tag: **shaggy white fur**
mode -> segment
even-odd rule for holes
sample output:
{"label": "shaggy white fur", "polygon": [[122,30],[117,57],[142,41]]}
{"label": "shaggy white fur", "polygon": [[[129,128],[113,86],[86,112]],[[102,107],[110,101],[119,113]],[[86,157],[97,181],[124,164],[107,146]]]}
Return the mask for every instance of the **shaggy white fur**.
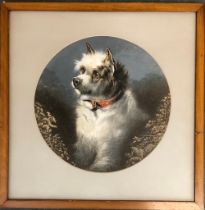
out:
{"label": "shaggy white fur", "polygon": [[[138,106],[137,102],[134,97],[132,92],[128,87],[124,90],[118,90],[119,92],[123,91],[122,96],[116,101],[108,106],[94,110],[90,101],[95,96],[94,100],[100,96],[102,100],[103,96],[97,88],[101,88],[101,83],[97,84],[92,82],[92,74],[99,66],[105,66],[109,71],[109,76],[114,78],[114,70],[117,74],[118,69],[114,69],[114,62],[110,51],[106,49],[106,52],[94,52],[83,55],[80,61],[75,61],[75,69],[78,70],[84,68],[84,72],[75,77],[80,80],[80,86],[92,90],[92,92],[99,93],[99,95],[94,95],[78,92],[80,95],[76,109],[76,116],[77,114],[76,125],[77,141],[75,144],[75,150],[74,159],[79,167],[94,171],[113,171],[119,169],[121,166],[126,148],[128,146],[131,139],[136,131],[137,126],[146,121],[148,117]],[[78,85],[75,89],[79,89]]]}
{"label": "shaggy white fur", "polygon": [[[85,67],[88,72],[92,72],[93,69],[99,66],[105,65],[109,65],[109,62],[106,62],[106,56],[107,56],[105,52],[94,52],[96,53],[88,54],[83,54],[83,55],[80,61],[78,60],[75,61],[75,70],[77,71],[83,66]],[[114,68],[112,69],[113,71],[114,73]]]}
{"label": "shaggy white fur", "polygon": [[[76,154],[77,158],[83,159],[85,162],[88,157],[93,155],[92,153],[94,152],[96,156],[93,162],[87,169],[97,171],[105,171],[114,170],[120,165],[118,165],[122,157],[123,146],[129,141],[130,135],[136,127],[136,123],[146,120],[149,117],[139,109],[137,104],[130,90],[127,90],[122,98],[114,104],[103,109],[99,109],[95,112],[91,111],[91,105],[87,102],[81,101],[77,107],[76,111],[77,115],[77,119],[76,123],[77,133],[78,140],[75,146],[76,146],[78,152]],[[89,150],[85,153],[85,147]],[[82,157],[86,154],[86,156]]]}
{"label": "shaggy white fur", "polygon": [[95,52],[97,53],[89,54],[83,54],[83,55],[80,61],[76,60],[75,63],[75,70],[79,70],[81,66],[85,66],[87,70],[92,70],[92,69],[97,67],[98,66],[102,65],[102,64],[106,57],[106,54],[103,52]]}

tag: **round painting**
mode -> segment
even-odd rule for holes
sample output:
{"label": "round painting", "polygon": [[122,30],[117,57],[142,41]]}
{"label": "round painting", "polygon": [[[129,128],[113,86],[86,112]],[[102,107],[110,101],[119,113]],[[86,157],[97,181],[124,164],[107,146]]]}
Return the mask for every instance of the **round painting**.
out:
{"label": "round painting", "polygon": [[65,161],[79,168],[96,172],[110,172],[124,169],[133,165],[144,159],[157,145],[162,138],[167,126],[169,118],[171,101],[169,88],[165,77],[156,61],[144,50],[138,46],[128,41],[122,39],[106,36],[97,36],[83,39],[71,44],[63,49],[51,60],[43,71],[37,86],[35,96],[35,113],[38,126],[43,137],[50,148]]}

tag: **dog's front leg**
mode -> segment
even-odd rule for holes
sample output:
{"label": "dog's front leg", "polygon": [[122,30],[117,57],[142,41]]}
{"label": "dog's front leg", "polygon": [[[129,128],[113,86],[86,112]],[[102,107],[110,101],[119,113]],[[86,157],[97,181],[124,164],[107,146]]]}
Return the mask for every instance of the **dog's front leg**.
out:
{"label": "dog's front leg", "polygon": [[115,148],[115,149],[109,147],[105,147],[98,152],[94,161],[91,165],[90,164],[89,170],[99,172],[106,172],[118,170],[121,166],[122,159],[122,155],[118,147],[118,149]]}
{"label": "dog's front leg", "polygon": [[93,146],[91,145],[86,144],[81,141],[79,141],[75,144],[74,149],[75,151],[73,157],[75,164],[79,167],[85,169],[87,169],[89,166],[94,160],[96,156],[96,153]]}

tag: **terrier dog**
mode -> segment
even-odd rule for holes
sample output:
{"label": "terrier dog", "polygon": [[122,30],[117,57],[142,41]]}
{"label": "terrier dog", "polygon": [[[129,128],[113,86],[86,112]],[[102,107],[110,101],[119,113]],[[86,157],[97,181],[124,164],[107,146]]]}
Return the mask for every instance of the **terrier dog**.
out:
{"label": "terrier dog", "polygon": [[89,43],[86,43],[87,51],[80,60],[75,62],[75,69],[79,72],[78,76],[74,77],[72,81],[72,85],[79,96],[76,108],[76,128],[77,140],[74,146],[74,161],[77,166],[84,169],[97,172],[105,172],[120,170],[122,167],[125,152],[132,138],[136,133],[137,126],[148,120],[148,116],[144,111],[140,109],[129,85],[128,76],[128,72],[120,62],[116,62],[113,57],[110,49],[107,49],[103,52],[95,51]]}

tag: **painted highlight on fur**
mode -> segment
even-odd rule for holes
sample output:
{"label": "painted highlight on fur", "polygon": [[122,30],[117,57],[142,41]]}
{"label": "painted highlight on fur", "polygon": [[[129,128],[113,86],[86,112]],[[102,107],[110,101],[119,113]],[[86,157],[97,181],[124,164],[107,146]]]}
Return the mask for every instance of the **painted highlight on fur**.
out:
{"label": "painted highlight on fur", "polygon": [[[83,67],[83,72],[76,77],[74,77],[79,79],[79,83],[72,85],[80,94],[76,110],[77,117],[76,122],[77,141],[74,146],[75,151],[74,156],[74,161],[77,166],[84,169],[99,172],[106,172],[118,170],[120,169],[124,159],[125,152],[129,143],[129,142],[136,132],[137,126],[148,121],[148,115],[139,108],[136,100],[133,95],[132,91],[128,84],[128,74],[123,65],[114,61],[111,51],[107,48],[105,52],[95,52],[91,45],[87,45],[87,53],[82,55],[81,60],[75,62],[75,69],[79,71]],[[120,98],[112,103],[94,110],[92,104],[88,101],[105,101],[117,97],[119,94]],[[93,79],[93,78],[95,74],[99,74],[99,80]]]}

